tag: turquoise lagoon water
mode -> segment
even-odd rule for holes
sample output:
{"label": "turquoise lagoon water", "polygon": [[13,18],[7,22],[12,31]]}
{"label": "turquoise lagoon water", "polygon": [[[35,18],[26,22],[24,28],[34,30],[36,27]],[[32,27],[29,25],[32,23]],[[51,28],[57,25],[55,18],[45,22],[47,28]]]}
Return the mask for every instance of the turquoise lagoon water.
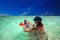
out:
{"label": "turquoise lagoon water", "polygon": [[[0,40],[27,40],[31,37],[29,37],[29,33],[27,33],[23,31],[23,27],[21,27],[20,28],[19,23],[24,21],[24,19],[26,19],[32,24],[35,22],[33,20],[34,16],[0,16]],[[45,31],[48,37],[48,40],[60,40],[60,16],[41,16],[43,20],[42,23],[43,21]]]}

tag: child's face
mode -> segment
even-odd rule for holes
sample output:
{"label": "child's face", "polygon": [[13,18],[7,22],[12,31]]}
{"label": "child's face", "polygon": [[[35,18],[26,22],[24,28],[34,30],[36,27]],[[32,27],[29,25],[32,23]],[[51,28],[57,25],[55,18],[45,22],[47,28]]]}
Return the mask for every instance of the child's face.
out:
{"label": "child's face", "polygon": [[25,19],[24,22],[27,22]]}

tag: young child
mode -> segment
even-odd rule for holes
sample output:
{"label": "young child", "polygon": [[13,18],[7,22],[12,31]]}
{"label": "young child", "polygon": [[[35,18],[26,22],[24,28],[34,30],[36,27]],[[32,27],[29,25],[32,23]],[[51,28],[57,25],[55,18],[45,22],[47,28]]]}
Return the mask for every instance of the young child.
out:
{"label": "young child", "polygon": [[24,23],[25,27],[29,28],[29,21],[28,23],[26,19],[25,18]]}

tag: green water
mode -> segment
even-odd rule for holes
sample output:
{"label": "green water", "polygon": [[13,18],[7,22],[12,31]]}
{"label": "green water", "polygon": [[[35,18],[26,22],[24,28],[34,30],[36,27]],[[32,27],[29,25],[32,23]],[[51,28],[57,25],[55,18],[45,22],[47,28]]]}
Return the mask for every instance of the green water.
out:
{"label": "green water", "polygon": [[[32,24],[35,22],[33,20],[34,16],[0,16],[0,40],[28,40],[30,37],[29,38],[29,33],[27,33],[23,31],[23,27],[21,27],[20,28],[19,23],[24,21],[24,19],[26,19]],[[49,40],[60,40],[60,16],[42,16],[43,21],[42,21],[44,25],[44,28]],[[31,38],[32,38],[33,37],[31,37]]]}

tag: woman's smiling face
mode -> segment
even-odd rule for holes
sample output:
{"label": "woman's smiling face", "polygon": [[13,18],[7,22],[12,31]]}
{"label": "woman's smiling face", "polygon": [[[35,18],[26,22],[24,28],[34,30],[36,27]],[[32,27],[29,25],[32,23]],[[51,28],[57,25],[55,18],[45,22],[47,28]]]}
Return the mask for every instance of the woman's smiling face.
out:
{"label": "woman's smiling face", "polygon": [[36,21],[33,22],[36,24],[38,24],[38,22]]}

